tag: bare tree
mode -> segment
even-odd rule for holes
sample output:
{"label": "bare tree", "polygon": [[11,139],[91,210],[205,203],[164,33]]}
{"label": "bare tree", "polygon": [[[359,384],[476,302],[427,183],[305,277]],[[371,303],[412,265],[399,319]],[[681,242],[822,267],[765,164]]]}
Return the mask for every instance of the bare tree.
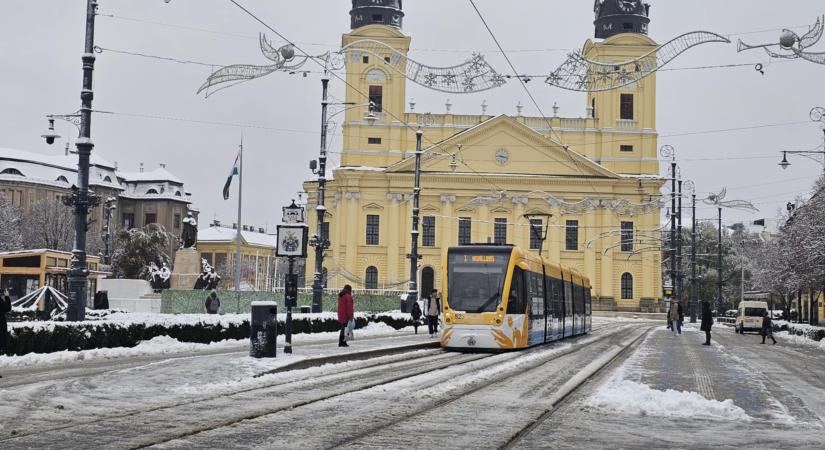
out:
{"label": "bare tree", "polygon": [[10,203],[4,196],[0,195],[0,251],[8,251],[21,249],[22,244],[22,240],[20,227],[21,223],[21,212]]}
{"label": "bare tree", "polygon": [[74,217],[71,209],[57,200],[43,200],[33,204],[22,213],[22,230],[23,247],[30,249],[37,249],[41,248],[65,251],[72,251],[74,239]]}

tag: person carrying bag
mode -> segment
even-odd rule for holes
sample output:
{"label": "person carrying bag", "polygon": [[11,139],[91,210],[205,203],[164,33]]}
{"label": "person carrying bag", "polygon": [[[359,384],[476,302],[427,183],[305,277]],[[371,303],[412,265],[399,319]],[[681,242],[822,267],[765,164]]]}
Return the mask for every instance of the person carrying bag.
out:
{"label": "person carrying bag", "polygon": [[346,340],[346,335],[352,333],[349,329],[349,322],[352,321],[354,330],[354,309],[352,295],[352,289],[350,285],[346,285],[343,290],[339,293],[338,302],[338,320],[340,327],[339,341],[338,346],[341,347],[348,347]]}

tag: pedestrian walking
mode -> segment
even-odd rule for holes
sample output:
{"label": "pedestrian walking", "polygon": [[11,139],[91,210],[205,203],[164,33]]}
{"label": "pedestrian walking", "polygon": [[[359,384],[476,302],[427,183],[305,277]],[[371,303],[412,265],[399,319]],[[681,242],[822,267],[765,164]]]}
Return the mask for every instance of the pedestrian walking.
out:
{"label": "pedestrian walking", "polygon": [[205,307],[208,314],[218,314],[220,306],[220,301],[218,296],[215,290],[212,290],[207,299],[205,303]]}
{"label": "pedestrian walking", "polygon": [[422,311],[417,301],[413,305],[411,314],[413,323],[414,330],[417,335],[417,331],[420,324],[420,320],[422,315]]}
{"label": "pedestrian walking", "polygon": [[[8,334],[6,313],[10,312],[12,308],[9,290],[5,288],[2,298],[0,298],[0,356],[5,355],[8,349]],[[2,378],[1,374],[0,378]]]}
{"label": "pedestrian walking", "polygon": [[677,307],[678,317],[677,326],[678,334],[681,334],[684,321],[684,311],[681,302],[677,302]]}
{"label": "pedestrian walking", "polygon": [[428,330],[430,337],[434,337],[438,331],[438,322],[441,306],[441,297],[437,290],[433,289],[430,296],[427,300],[427,312]]}
{"label": "pedestrian walking", "polygon": [[761,332],[762,336],[762,340],[761,344],[765,344],[766,337],[770,337],[773,342],[774,346],[777,342],[773,336],[772,329],[772,320],[768,311],[765,311],[763,317],[762,328]]}
{"label": "pedestrian walking", "polygon": [[352,296],[352,289],[350,285],[345,285],[343,289],[339,294],[338,299],[338,320],[340,327],[339,342],[338,347],[349,347],[345,339],[345,335],[348,324],[351,320],[354,320],[354,308]]}
{"label": "pedestrian walking", "polygon": [[711,346],[711,329],[713,325],[713,319],[711,310],[710,305],[706,302],[702,302],[701,325],[700,329],[705,332],[706,340],[702,345]]}
{"label": "pedestrian walking", "polygon": [[678,317],[679,319],[678,311],[678,307],[676,302],[672,300],[668,318],[671,325],[671,330],[674,336],[677,335]]}

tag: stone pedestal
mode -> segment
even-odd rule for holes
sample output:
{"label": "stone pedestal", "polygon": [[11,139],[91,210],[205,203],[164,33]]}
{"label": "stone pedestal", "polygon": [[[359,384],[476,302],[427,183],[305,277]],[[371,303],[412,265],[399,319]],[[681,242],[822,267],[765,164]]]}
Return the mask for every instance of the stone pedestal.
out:
{"label": "stone pedestal", "polygon": [[202,271],[201,257],[199,252],[193,248],[180,249],[176,252],[175,259],[170,282],[171,289],[176,290],[192,290],[196,282]]}

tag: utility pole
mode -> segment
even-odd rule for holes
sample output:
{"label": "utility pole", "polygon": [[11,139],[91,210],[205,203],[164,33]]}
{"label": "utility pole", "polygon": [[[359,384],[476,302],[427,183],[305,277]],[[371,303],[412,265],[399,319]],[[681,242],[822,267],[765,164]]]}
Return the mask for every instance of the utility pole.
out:
{"label": "utility pole", "polygon": [[423,132],[420,128],[416,133],[415,172],[414,181],[412,221],[411,240],[411,252],[409,256],[410,262],[410,274],[409,287],[406,304],[408,312],[412,310],[412,306],[418,299],[417,275],[418,261],[420,257],[418,253],[419,217],[420,185],[421,159],[422,150],[421,147]]}
{"label": "utility pole", "polygon": [[676,297],[676,273],[677,269],[676,240],[676,197],[677,193],[676,178],[677,165],[674,152],[672,156],[671,169],[671,208],[670,221],[671,225],[670,234],[670,248],[669,248],[671,267],[670,276],[671,284],[673,291],[673,297]]}
{"label": "utility pole", "polygon": [[684,277],[682,264],[683,260],[683,256],[682,252],[683,248],[683,238],[682,234],[683,230],[682,223],[682,194],[683,180],[679,179],[678,182],[678,205],[677,228],[677,282],[676,297],[678,302],[684,307],[683,302],[683,279]]}
{"label": "utility pole", "polygon": [[328,97],[329,75],[325,72],[322,78],[322,112],[321,143],[317,174],[318,174],[318,200],[316,208],[317,215],[316,234],[314,241],[315,253],[315,270],[312,288],[312,304],[311,311],[319,314],[322,310],[323,282],[323,268],[324,252],[329,246],[328,236],[324,236],[323,230],[326,210],[325,203],[326,175],[327,149],[328,109],[329,104]]}
{"label": "utility pole", "polygon": [[722,272],[723,268],[722,263],[722,207],[718,206],[718,242],[717,287],[717,297],[716,301],[717,315],[721,314],[722,300]]}
{"label": "utility pole", "polygon": [[697,234],[696,229],[697,224],[696,215],[696,195],[695,192],[692,196],[692,223],[691,244],[692,248],[691,255],[691,285],[690,320],[692,324],[697,322],[698,293],[697,291],[698,285],[696,275],[696,257],[697,253],[696,242],[696,238]]}

